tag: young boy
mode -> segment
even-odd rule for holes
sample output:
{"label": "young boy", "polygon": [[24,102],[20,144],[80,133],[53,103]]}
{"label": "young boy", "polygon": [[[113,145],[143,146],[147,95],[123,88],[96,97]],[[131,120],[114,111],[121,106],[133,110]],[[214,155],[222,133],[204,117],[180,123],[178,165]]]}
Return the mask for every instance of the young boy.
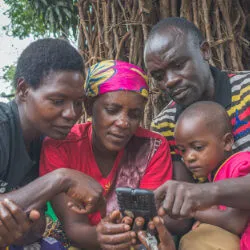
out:
{"label": "young boy", "polygon": [[[184,162],[188,169],[198,178],[208,178],[209,181],[213,182],[229,178],[235,178],[244,176],[250,173],[250,152],[240,152],[232,155],[232,149],[234,141],[230,120],[224,108],[216,103],[208,101],[204,101],[195,103],[185,109],[179,117],[175,129],[176,146],[180,151]],[[194,218],[200,222],[214,225],[227,230],[241,237],[240,248],[242,250],[250,249],[250,226],[249,219],[250,211],[245,211],[221,206],[219,206],[194,213]]]}

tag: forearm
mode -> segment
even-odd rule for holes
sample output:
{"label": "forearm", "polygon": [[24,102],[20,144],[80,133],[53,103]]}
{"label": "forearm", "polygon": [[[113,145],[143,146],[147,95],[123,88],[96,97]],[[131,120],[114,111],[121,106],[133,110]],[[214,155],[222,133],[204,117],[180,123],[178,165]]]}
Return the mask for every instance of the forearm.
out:
{"label": "forearm", "polygon": [[[205,223],[217,226],[225,229],[227,230],[229,229],[225,228],[225,216],[223,216],[223,211],[221,211],[217,208],[211,208],[207,209],[199,211],[196,212],[194,218],[199,221],[203,223]],[[227,220],[228,222],[228,217]]]}
{"label": "forearm", "polygon": [[219,209],[215,207],[216,208],[211,208],[204,210],[195,212],[195,219],[201,222],[206,223],[220,227],[237,235],[238,235],[242,234],[248,221],[248,213],[250,212],[231,208],[226,208],[226,210],[219,210]]}
{"label": "forearm", "polygon": [[5,198],[14,201],[18,205],[25,211],[27,212],[33,209],[38,209],[44,207],[47,201],[52,199],[56,195],[62,192],[67,192],[67,191],[71,185],[72,181],[66,174],[65,169],[60,169],[52,172],[42,177],[38,178],[27,185],[14,191],[6,193],[0,196],[0,202]]}
{"label": "forearm", "polygon": [[93,226],[85,224],[84,225],[81,223],[74,223],[69,229],[69,226],[67,230],[65,227],[66,234],[67,236],[75,247],[87,249],[100,249],[100,246],[98,241],[97,238],[96,226]]}
{"label": "forearm", "polygon": [[216,182],[214,183],[208,184],[208,190],[210,190],[210,195],[214,195],[215,199],[215,204],[218,205],[225,205],[225,206],[237,208],[242,209],[250,209],[250,176],[249,174],[245,176],[238,178],[234,178]]}

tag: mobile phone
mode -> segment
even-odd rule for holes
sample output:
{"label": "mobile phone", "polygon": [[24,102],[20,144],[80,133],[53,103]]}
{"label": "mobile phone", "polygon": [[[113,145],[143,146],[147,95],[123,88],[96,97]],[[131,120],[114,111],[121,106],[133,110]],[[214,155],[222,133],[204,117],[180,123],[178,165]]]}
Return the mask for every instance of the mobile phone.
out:
{"label": "mobile phone", "polygon": [[116,188],[116,191],[119,208],[121,212],[124,216],[129,216],[133,218],[139,217],[143,217],[145,220],[145,227],[149,221],[150,220],[155,216],[157,215],[157,212],[155,204],[154,194],[151,190],[143,189],[135,189],[124,187],[118,187],[120,188]]}

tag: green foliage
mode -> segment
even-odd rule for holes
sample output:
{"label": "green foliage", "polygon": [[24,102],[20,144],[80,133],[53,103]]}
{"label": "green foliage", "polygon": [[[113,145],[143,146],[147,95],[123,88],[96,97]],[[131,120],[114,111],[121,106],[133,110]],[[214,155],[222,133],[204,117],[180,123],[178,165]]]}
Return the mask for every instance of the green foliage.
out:
{"label": "green foliage", "polygon": [[5,92],[0,93],[0,96],[6,98],[8,99],[6,100],[10,100],[14,97],[15,89],[14,82],[14,78],[16,66],[14,65],[6,65],[8,66],[4,66],[2,70],[3,72],[3,79],[8,82],[10,83],[10,88],[7,95]]}
{"label": "green foliage", "polygon": [[8,101],[12,99],[13,99],[15,91],[14,82],[14,80],[13,82],[16,66],[14,65],[10,65],[3,67],[2,72],[3,70],[3,76],[2,78],[6,81],[10,83],[10,88],[7,92],[9,93],[3,92],[0,93],[0,97],[6,98],[7,102]]}
{"label": "green foliage", "polygon": [[5,3],[9,5],[10,7],[5,13],[11,20],[11,24],[8,26],[4,26],[3,29],[6,30],[9,35],[13,36],[18,37],[22,39],[29,36],[31,34],[35,37],[48,35],[47,27],[43,21],[41,16],[36,14],[34,10],[28,0],[21,0],[15,1],[9,0],[5,0]]}
{"label": "green foliage", "polygon": [[76,0],[60,0],[62,1],[50,0],[4,0],[6,4],[11,7],[4,13],[8,15],[11,20],[11,24],[9,26],[5,26],[4,29],[11,35],[18,37],[22,39],[31,35],[34,37],[41,37],[54,35],[56,37],[62,36],[65,37],[72,35],[76,37],[78,21],[78,15],[76,3]]}
{"label": "green foliage", "polygon": [[16,66],[14,65],[6,65],[8,66],[4,66],[2,70],[3,70],[4,74],[3,75],[3,79],[6,81],[10,82],[12,85],[14,78],[14,77]]}

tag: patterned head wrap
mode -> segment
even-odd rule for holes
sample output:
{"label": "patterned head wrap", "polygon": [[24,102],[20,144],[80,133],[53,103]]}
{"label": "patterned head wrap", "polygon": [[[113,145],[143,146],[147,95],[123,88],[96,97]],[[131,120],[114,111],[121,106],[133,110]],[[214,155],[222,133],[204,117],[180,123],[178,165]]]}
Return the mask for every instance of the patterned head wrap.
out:
{"label": "patterned head wrap", "polygon": [[144,71],[139,67],[134,65],[127,62],[120,61],[114,60],[108,60],[97,63],[89,68],[86,81],[84,86],[85,94],[89,97],[93,97],[110,92],[122,90],[131,91],[136,92],[143,96],[143,97],[148,98],[149,89],[148,84],[148,79]]}

